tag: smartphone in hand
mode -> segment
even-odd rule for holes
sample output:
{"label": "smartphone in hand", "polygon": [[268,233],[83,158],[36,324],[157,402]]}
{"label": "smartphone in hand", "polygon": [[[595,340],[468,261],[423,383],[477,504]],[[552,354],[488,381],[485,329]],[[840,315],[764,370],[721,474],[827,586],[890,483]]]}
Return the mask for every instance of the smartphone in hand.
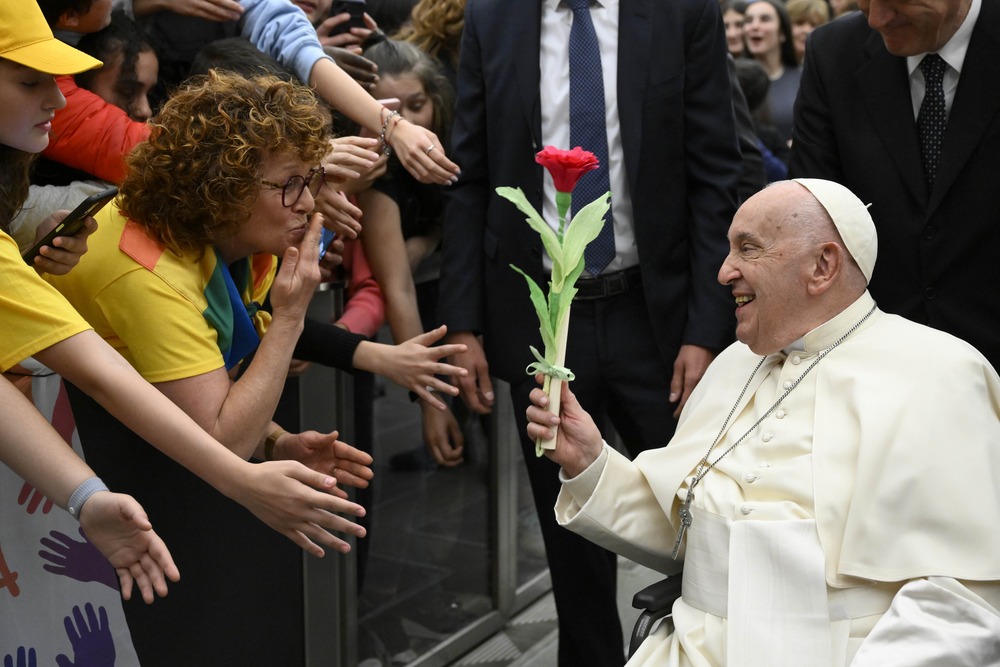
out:
{"label": "smartphone in hand", "polygon": [[336,233],[328,229],[324,228],[322,232],[319,248],[319,260],[322,261],[336,235]]}
{"label": "smartphone in hand", "polygon": [[85,199],[47,234],[31,248],[21,256],[29,265],[33,265],[33,261],[42,247],[47,245],[51,246],[54,239],[58,236],[73,236],[83,227],[85,218],[94,215],[117,195],[118,187],[112,187],[94,194]]}
{"label": "smartphone in hand", "polygon": [[350,19],[336,26],[330,31],[330,35],[334,35],[350,31],[353,28],[365,28],[364,16],[366,9],[366,5],[365,0],[333,0],[328,17],[336,16],[346,12],[350,14]]}

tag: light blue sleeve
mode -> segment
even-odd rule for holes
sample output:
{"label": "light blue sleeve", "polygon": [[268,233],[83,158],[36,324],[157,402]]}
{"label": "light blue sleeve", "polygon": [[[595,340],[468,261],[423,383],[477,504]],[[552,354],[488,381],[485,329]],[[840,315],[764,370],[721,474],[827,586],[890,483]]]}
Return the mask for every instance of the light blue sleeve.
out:
{"label": "light blue sleeve", "polygon": [[287,0],[240,0],[245,10],[241,20],[240,29],[241,35],[247,37],[258,49],[274,58],[291,71],[303,82],[308,83],[312,68],[319,59],[328,58],[319,42],[314,28],[301,10]]}

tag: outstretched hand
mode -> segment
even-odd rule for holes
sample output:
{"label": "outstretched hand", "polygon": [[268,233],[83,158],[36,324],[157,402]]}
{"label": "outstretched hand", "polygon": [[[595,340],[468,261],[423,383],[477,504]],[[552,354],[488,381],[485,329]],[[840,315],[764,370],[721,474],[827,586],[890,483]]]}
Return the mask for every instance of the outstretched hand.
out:
{"label": "outstretched hand", "polygon": [[351,49],[337,46],[324,46],[324,52],[333,59],[336,63],[365,89],[371,92],[379,81],[377,65]]}
{"label": "outstretched hand", "polygon": [[315,211],[323,215],[325,227],[339,236],[353,239],[357,238],[362,229],[361,219],[363,211],[353,204],[344,193],[330,186],[324,188],[315,201]]}
{"label": "outstretched hand", "polygon": [[395,124],[388,138],[388,142],[399,158],[404,167],[421,183],[436,183],[442,185],[449,185],[455,182],[460,172],[460,168],[446,156],[442,143],[436,134],[425,128],[402,119]]}
{"label": "outstretched hand", "polygon": [[[530,394],[531,405],[526,410],[528,422],[526,431],[532,440],[557,438],[555,450],[545,450],[545,455],[561,466],[568,477],[574,477],[582,472],[600,455],[603,445],[601,434],[591,416],[582,408],[569,387],[569,383],[564,383],[561,390],[560,413],[558,417],[548,412],[549,398],[541,388],[533,389]],[[537,376],[540,383],[542,376]]]}
{"label": "outstretched hand", "polygon": [[442,362],[442,358],[455,355],[465,351],[465,345],[455,344],[433,345],[446,334],[446,327],[442,326],[396,345],[386,345],[367,343],[364,350],[359,347],[361,358],[355,355],[355,366],[378,374],[415,393],[418,397],[442,412],[447,406],[435,395],[435,391],[457,397],[458,389],[437,376],[461,377],[466,374],[465,369]]}
{"label": "outstretched hand", "polygon": [[336,513],[359,517],[365,516],[366,512],[363,506],[332,494],[337,481],[333,476],[314,471],[295,461],[272,461],[258,464],[245,463],[245,480],[232,492],[231,497],[246,507],[263,522],[311,554],[321,558],[325,554],[323,545],[345,553],[350,552],[350,544],[327,531],[336,531],[363,538],[366,533],[364,528]]}
{"label": "outstretched hand", "polygon": [[145,512],[136,500],[130,496],[106,491],[95,493],[87,502],[80,513],[80,522],[86,536],[114,567],[118,576],[123,599],[131,599],[133,583],[138,587],[144,601],[149,604],[154,601],[154,592],[161,597],[167,596],[167,579],[175,582],[179,580],[180,574],[164,542],[153,530]]}
{"label": "outstretched hand", "polygon": [[[315,471],[334,476],[338,483],[358,488],[366,488],[374,475],[370,467],[373,460],[369,454],[339,440],[337,431],[325,434],[314,431],[307,431],[299,433],[287,433],[281,436],[275,444],[275,458],[281,459],[295,460]],[[335,487],[334,492],[341,491]]]}
{"label": "outstretched hand", "polygon": [[465,370],[464,374],[456,376],[456,380],[462,399],[471,410],[479,414],[487,414],[491,412],[495,397],[489,370],[489,366],[479,338],[472,333],[467,331],[454,333],[447,338],[450,343],[462,345],[465,349],[458,353],[451,356],[449,361]]}
{"label": "outstretched hand", "polygon": [[424,439],[430,453],[437,464],[447,467],[457,466],[463,462],[464,440],[460,425],[450,409],[439,410],[422,402],[422,423]]}

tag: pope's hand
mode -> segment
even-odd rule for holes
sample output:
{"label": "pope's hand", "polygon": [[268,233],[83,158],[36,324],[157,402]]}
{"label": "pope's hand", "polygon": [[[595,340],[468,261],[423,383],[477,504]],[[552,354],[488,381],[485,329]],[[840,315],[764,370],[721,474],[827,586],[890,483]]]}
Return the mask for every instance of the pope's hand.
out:
{"label": "pope's hand", "polygon": [[603,447],[603,439],[593,419],[580,405],[567,383],[562,385],[559,417],[555,416],[548,411],[550,399],[541,388],[533,389],[530,395],[531,404],[526,411],[528,421],[527,433],[533,440],[557,438],[555,450],[545,450],[545,455],[562,467],[565,475],[573,478],[587,468],[600,454]]}

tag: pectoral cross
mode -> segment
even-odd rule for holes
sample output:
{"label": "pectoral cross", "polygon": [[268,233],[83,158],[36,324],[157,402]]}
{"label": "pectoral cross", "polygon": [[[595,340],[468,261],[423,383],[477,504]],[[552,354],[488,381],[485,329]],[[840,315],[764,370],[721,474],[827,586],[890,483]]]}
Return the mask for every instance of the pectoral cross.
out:
{"label": "pectoral cross", "polygon": [[695,482],[694,481],[688,491],[686,499],[677,512],[681,522],[672,552],[672,558],[676,561],[686,531],[692,523],[691,504],[694,498],[693,487]]}

